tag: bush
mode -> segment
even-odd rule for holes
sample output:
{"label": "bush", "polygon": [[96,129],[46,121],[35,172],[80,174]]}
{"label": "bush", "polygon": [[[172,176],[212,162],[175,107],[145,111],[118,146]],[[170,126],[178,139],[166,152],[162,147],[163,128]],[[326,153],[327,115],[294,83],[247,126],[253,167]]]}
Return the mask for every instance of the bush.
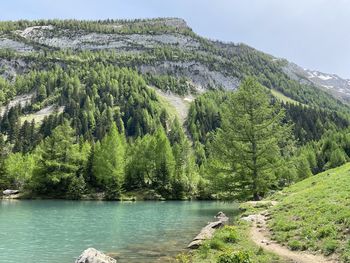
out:
{"label": "bush", "polygon": [[183,263],[190,263],[191,261],[191,257],[190,255],[185,253],[182,253],[176,256],[176,262]]}
{"label": "bush", "polygon": [[219,250],[223,251],[221,250],[224,250],[225,246],[225,244],[222,240],[217,238],[213,238],[212,240],[211,238],[209,245],[211,249]]}
{"label": "bush", "polygon": [[216,237],[220,239],[226,243],[233,243],[237,242],[237,241],[239,237],[235,227],[233,226],[225,226],[224,228],[217,233]]}
{"label": "bush", "polygon": [[248,253],[243,251],[239,251],[229,254],[227,253],[220,255],[217,261],[217,263],[252,263],[252,262]]}
{"label": "bush", "polygon": [[206,258],[208,255],[210,251],[210,244],[208,242],[204,242],[199,248],[198,251],[200,255],[202,258]]}

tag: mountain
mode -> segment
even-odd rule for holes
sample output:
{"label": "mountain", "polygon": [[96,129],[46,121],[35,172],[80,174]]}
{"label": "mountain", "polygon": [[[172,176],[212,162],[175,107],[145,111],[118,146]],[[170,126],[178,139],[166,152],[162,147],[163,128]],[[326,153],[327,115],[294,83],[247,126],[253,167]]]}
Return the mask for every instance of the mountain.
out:
{"label": "mountain", "polygon": [[310,85],[314,85],[346,103],[349,103],[350,97],[350,79],[344,79],[335,74],[324,73],[314,70],[305,69],[293,63],[287,62],[287,64],[284,68],[285,71],[291,78],[296,80],[301,83],[305,83]]}
{"label": "mountain", "polygon": [[[277,90],[292,99],[304,104],[323,107],[336,110],[344,106],[338,99],[344,102],[348,100],[349,81],[341,79],[334,75],[326,74],[305,70],[298,66],[285,60],[279,59],[243,44],[226,43],[206,39],[194,33],[184,20],[176,18],[161,18],[145,20],[115,20],[93,21],[60,20],[34,21],[2,22],[0,28],[0,49],[2,53],[0,63],[0,74],[8,80],[33,68],[46,68],[48,63],[53,63],[61,65],[103,60],[107,63],[122,66],[137,68],[140,73],[155,76],[170,75],[177,78],[185,78],[192,87],[198,92],[213,88],[235,89],[243,78],[248,75],[256,76],[262,84],[271,89]],[[4,50],[15,53],[7,56]],[[70,56],[62,56],[64,52]],[[332,95],[335,99],[331,98],[328,94]]]}
{"label": "mountain", "polygon": [[292,135],[299,153],[282,155],[286,160],[293,157],[296,164],[289,172],[287,180],[285,172],[275,171],[281,175],[279,185],[284,185],[310,174],[343,164],[350,156],[346,139],[336,139],[329,143],[331,133],[343,131],[350,124],[350,108],[345,98],[320,86],[321,80],[327,81],[336,80],[335,76],[306,71],[287,61],[259,51],[244,44],[225,43],[204,38],[196,34],[182,19],[172,18],[88,21],[60,20],[0,22],[0,154],[0,187],[27,187],[37,194],[48,194],[53,197],[81,198],[88,188],[106,193],[105,198],[119,198],[123,190],[154,190],[161,197],[177,199],[196,196],[209,197],[204,167],[210,158],[209,149],[213,133],[221,127],[227,112],[226,104],[234,97],[230,91],[235,90],[245,78],[250,77],[252,91],[262,89],[258,96],[266,97],[264,101],[282,109],[283,123],[293,123]]}

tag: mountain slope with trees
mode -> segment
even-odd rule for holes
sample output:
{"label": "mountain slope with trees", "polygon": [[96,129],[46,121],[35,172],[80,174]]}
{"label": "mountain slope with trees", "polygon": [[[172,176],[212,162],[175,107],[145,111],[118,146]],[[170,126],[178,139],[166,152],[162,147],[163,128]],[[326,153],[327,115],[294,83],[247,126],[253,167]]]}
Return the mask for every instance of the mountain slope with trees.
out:
{"label": "mountain slope with trees", "polygon": [[[350,106],[311,84],[298,81],[285,72],[284,62],[243,44],[227,44],[202,38],[193,32],[182,19],[154,19],[150,20],[116,20],[94,21],[61,20],[0,22],[0,180],[0,188],[18,188],[32,196],[40,196],[78,199],[103,197],[107,199],[120,199],[131,193],[141,193],[161,199],[208,198],[260,198],[272,190],[276,190],[323,170],[341,165],[349,159],[348,140]],[[158,94],[156,89],[182,97],[196,97],[190,106],[186,122],[183,126],[176,115]],[[41,120],[27,117],[42,111],[49,113]],[[286,101],[275,98],[276,91],[291,99]],[[221,181],[222,177],[230,181],[231,188]]]}

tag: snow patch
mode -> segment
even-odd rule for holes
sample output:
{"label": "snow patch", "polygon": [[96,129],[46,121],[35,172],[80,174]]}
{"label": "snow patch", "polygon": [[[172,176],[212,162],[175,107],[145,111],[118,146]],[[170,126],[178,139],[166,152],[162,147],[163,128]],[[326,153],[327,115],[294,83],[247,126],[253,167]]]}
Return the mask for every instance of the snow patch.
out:
{"label": "snow patch", "polygon": [[333,79],[333,77],[329,75],[325,75],[319,74],[320,75],[316,76],[322,80],[326,81],[327,80]]}
{"label": "snow patch", "polygon": [[324,87],[328,89],[333,89],[335,87],[331,85],[321,85]]}

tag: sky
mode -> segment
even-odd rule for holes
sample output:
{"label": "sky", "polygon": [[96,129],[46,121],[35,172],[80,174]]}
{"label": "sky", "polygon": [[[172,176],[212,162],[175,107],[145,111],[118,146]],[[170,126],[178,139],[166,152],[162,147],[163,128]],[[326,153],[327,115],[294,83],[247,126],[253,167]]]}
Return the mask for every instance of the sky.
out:
{"label": "sky", "polygon": [[305,68],[336,74],[342,77],[350,79],[350,0],[0,0],[0,20],[67,18],[83,19],[130,18],[177,17],[185,19],[190,27],[197,33],[208,38],[227,42],[244,43],[275,56],[285,58]]}

